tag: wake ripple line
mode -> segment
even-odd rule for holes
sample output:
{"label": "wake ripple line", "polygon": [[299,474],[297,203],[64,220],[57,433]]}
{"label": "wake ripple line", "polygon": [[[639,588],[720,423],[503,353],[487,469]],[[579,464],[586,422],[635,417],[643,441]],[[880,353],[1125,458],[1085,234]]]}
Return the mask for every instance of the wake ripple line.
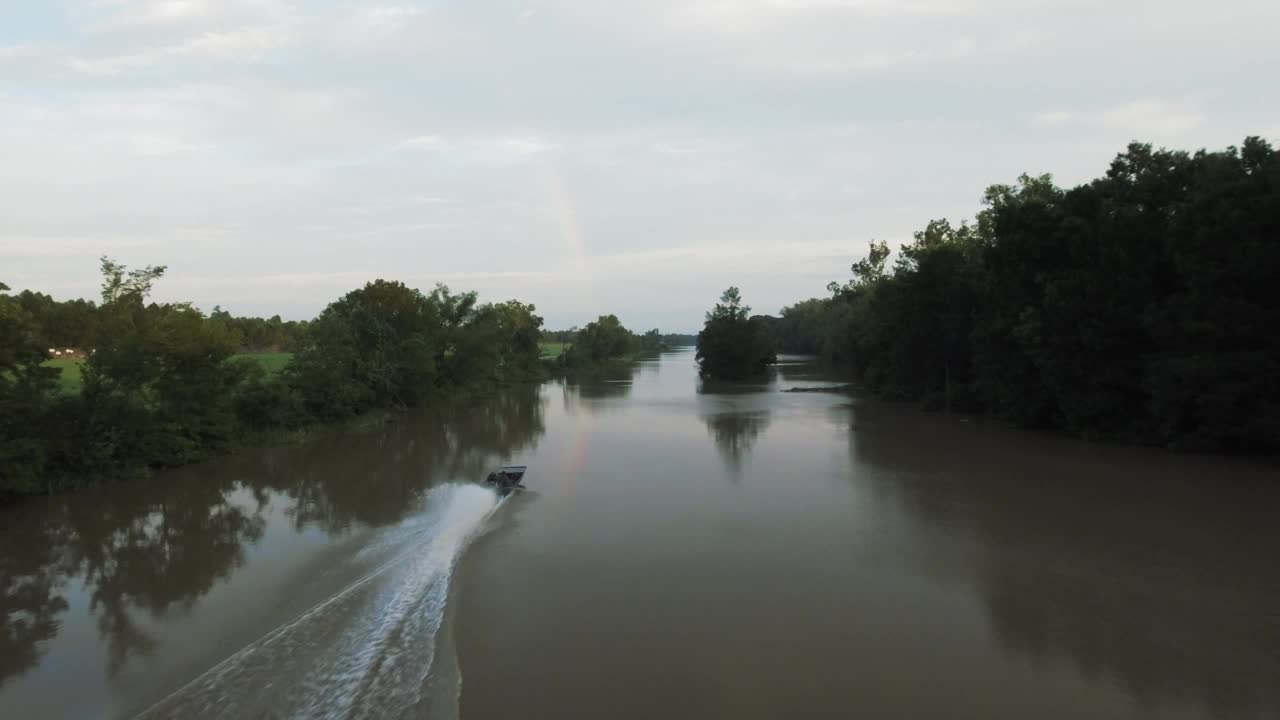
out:
{"label": "wake ripple line", "polygon": [[[371,570],[337,592],[312,606],[291,620],[278,626],[212,666],[135,715],[135,720],[143,720],[164,709],[166,705],[179,700],[188,692],[199,687],[214,687],[223,679],[229,677],[242,662],[257,653],[267,650],[294,630],[302,627],[311,620],[320,616],[328,609],[344,600],[390,570],[421,554],[424,548],[416,544],[406,548],[385,562]],[[443,530],[442,537],[455,529],[433,525],[404,533],[401,537],[407,540],[429,533],[433,529]],[[440,570],[447,576],[451,575],[455,564],[465,545],[465,537],[464,544],[456,548],[454,555]],[[498,500],[485,512],[472,532],[478,531],[484,522],[501,503],[503,499]],[[447,509],[442,518],[447,518]]]}

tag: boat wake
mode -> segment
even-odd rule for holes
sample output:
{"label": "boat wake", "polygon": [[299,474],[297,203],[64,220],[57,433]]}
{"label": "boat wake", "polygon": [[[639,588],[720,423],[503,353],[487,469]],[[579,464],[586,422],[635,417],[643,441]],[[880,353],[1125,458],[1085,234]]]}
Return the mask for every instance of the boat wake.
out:
{"label": "boat wake", "polygon": [[494,491],[475,485],[445,485],[432,490],[427,502],[428,516],[404,538],[408,545],[389,560],[334,595],[247,646],[141,714],[140,718],[390,718],[456,715],[459,675],[451,645],[437,652],[454,567],[469,541],[479,532],[499,501]]}

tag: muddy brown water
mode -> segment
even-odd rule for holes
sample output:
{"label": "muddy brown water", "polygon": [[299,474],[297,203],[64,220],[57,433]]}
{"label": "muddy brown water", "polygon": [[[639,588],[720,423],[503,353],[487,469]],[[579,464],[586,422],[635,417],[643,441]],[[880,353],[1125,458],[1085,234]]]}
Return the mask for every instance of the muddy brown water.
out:
{"label": "muddy brown water", "polygon": [[[517,389],[458,408],[418,413],[378,430],[330,435],[304,446],[257,450],[133,482],[19,505],[0,514],[0,718],[262,717],[685,718],[859,717],[864,718],[1280,718],[1280,472],[1274,464],[1093,445],[836,393],[781,393],[782,389],[844,382],[800,358],[786,359],[767,384],[700,385],[690,352],[681,350],[603,377]],[[473,481],[504,461],[530,465],[526,490],[502,501]]]}

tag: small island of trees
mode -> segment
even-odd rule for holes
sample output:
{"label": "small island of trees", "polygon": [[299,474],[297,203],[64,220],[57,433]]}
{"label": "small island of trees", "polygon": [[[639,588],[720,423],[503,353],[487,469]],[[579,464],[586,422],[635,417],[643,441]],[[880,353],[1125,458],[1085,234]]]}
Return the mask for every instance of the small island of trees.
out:
{"label": "small island of trees", "polygon": [[763,375],[768,365],[776,362],[776,352],[766,324],[763,319],[750,317],[750,307],[743,305],[738,287],[729,287],[721,296],[720,301],[706,316],[704,328],[697,336],[695,356],[704,377],[721,380],[739,380]]}

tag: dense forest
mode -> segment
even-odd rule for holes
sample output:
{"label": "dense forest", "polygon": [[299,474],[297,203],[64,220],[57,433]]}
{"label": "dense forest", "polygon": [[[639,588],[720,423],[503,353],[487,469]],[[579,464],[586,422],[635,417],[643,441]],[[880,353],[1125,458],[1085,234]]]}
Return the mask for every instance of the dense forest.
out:
{"label": "dense forest", "polygon": [[[545,372],[539,345],[542,323],[533,306],[517,302],[480,304],[475,293],[454,294],[442,285],[425,294],[397,282],[376,280],[330,304],[316,319],[306,324],[232,317],[219,309],[207,316],[187,303],[150,303],[151,286],[164,276],[163,266],[131,270],[104,258],[101,303],[57,302],[36,293],[9,294],[0,289],[0,499],[58,490],[85,481],[193,462],[244,440],[324,422],[344,421],[372,410],[416,407],[436,399],[508,383],[541,379]],[[58,391],[58,368],[49,366],[50,352],[56,345],[83,350],[81,389],[73,394]],[[296,352],[282,372],[270,372],[252,358],[236,354],[253,347],[290,349]]]}
{"label": "dense forest", "polygon": [[[657,329],[652,329],[642,334],[637,334],[627,331],[630,338],[627,352],[642,353],[695,344],[695,335],[664,333]],[[573,327],[566,330],[543,330],[542,337],[544,342],[571,345],[578,341],[580,337],[587,337],[593,340],[599,339],[599,332],[602,327],[621,323],[614,315],[600,317],[583,328]]]}
{"label": "dense forest", "polygon": [[[670,338],[655,330],[635,335],[610,314],[564,336],[567,348],[554,359],[542,356],[547,336],[534,306],[518,302],[480,303],[475,292],[456,294],[441,284],[426,294],[397,282],[376,280],[330,304],[315,320],[304,322],[236,317],[216,306],[207,316],[188,303],[149,302],[152,286],[164,276],[165,267],[127,268],[103,257],[101,302],[61,301],[31,290],[11,294],[0,284],[0,464],[0,501],[71,487],[79,483],[196,461],[245,441],[272,437],[320,423],[342,422],[375,410],[410,408],[503,385],[542,380],[552,369],[571,373],[665,349]],[[247,352],[284,352],[282,367],[274,370]],[[82,378],[74,393],[59,385],[59,373],[76,370]],[[49,364],[57,355],[69,356],[62,368]]]}
{"label": "dense forest", "polygon": [[1081,437],[1221,451],[1274,451],[1280,448],[1280,219],[1280,154],[1260,138],[1250,137],[1238,148],[1190,154],[1133,144],[1117,156],[1104,176],[1068,190],[1056,186],[1049,175],[1021,177],[1016,184],[991,186],[974,224],[934,220],[901,249],[890,266],[888,245],[874,241],[866,258],[854,264],[849,282],[829,285],[830,296],[795,303],[770,323],[777,346],[787,352],[819,353],[846,366],[867,388],[883,396],[920,401],[928,407],[986,411],[1026,426],[1058,429]]}
{"label": "dense forest", "polygon": [[625,327],[614,314],[601,316],[581,329],[575,328],[568,331],[544,333],[544,337],[564,344],[566,349],[556,358],[555,367],[566,372],[590,370],[614,363],[627,361],[642,355],[649,355],[669,349],[675,345],[669,340],[675,336],[664,335],[657,329],[652,329],[642,334],[636,334]]}
{"label": "dense forest", "polygon": [[[896,254],[876,241],[845,283],[831,283],[828,297],[796,302],[776,318],[750,317],[735,287],[723,295],[697,339],[704,375],[732,379],[758,373],[777,350],[820,354],[847,367],[867,388],[883,396],[918,401],[928,407],[988,412],[1027,426],[1059,429],[1082,437],[1225,451],[1275,451],[1280,444],[1280,177],[1280,153],[1252,136],[1238,148],[1189,154],[1133,143],[1097,180],[1064,190],[1046,174],[990,187],[974,224],[933,220]],[[582,328],[548,334],[531,304],[481,304],[474,293],[455,294],[442,285],[427,293],[381,279],[341,297],[309,323],[234,317],[218,308],[206,315],[187,303],[155,303],[147,298],[164,267],[131,270],[104,258],[101,302],[57,301],[41,293],[0,291],[0,499],[58,490],[84,480],[191,462],[251,437],[352,418],[375,409],[415,407],[449,395],[542,378],[549,365],[572,371],[687,342],[684,336],[632,332],[608,314]],[[50,350],[86,350],[79,393],[60,392]],[[238,354],[247,350],[288,350],[294,358],[278,373]],[[565,345],[554,361],[543,360],[541,342]]]}
{"label": "dense forest", "polygon": [[[82,299],[59,301],[46,294],[25,290],[10,297],[29,317],[36,335],[52,349],[69,349],[80,351],[96,346],[102,317],[95,302]],[[306,321],[284,321],[277,315],[267,319],[252,317],[235,317],[220,307],[215,307],[209,318],[219,320],[235,332],[240,352],[292,352],[300,347],[308,324]]]}

